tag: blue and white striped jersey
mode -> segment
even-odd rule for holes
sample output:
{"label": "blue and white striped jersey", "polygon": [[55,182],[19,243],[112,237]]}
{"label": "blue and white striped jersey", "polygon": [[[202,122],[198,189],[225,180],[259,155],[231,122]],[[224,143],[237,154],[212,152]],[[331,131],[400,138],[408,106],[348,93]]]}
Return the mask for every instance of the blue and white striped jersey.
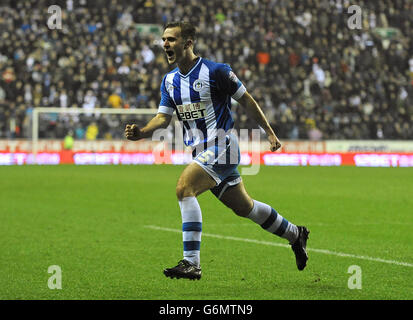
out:
{"label": "blue and white striped jersey", "polygon": [[215,139],[218,128],[227,131],[233,128],[234,122],[231,113],[231,98],[238,99],[245,93],[246,89],[227,64],[217,63],[200,57],[195,65],[186,75],[182,75],[177,67],[163,77],[161,88],[161,98],[158,113],[165,113],[171,115],[176,111],[178,119],[182,122],[183,128],[184,145],[195,147],[202,143],[207,143]]}

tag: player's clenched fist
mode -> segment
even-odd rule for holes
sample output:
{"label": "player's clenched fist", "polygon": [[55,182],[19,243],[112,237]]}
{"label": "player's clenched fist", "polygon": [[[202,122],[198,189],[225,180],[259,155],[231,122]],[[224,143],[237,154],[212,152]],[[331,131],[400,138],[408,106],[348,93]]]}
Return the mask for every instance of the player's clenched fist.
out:
{"label": "player's clenched fist", "polygon": [[141,132],[140,130],[135,124],[131,125],[127,124],[125,130],[125,136],[128,140],[132,140],[135,141],[140,139],[141,137]]}

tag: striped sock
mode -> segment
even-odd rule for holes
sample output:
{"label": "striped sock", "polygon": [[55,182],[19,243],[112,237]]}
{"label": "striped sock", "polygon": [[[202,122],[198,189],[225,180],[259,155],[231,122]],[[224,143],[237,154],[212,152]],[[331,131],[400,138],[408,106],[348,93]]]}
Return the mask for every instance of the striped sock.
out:
{"label": "striped sock", "polygon": [[258,224],[264,229],[279,236],[288,240],[292,244],[296,241],[299,232],[297,226],[291,223],[279,214],[270,206],[264,203],[254,200],[253,199],[254,204],[253,208],[247,217]]}
{"label": "striped sock", "polygon": [[184,259],[198,266],[200,265],[200,250],[202,227],[202,216],[200,207],[196,197],[186,197],[179,201],[181,212],[182,219],[183,241],[183,253]]}

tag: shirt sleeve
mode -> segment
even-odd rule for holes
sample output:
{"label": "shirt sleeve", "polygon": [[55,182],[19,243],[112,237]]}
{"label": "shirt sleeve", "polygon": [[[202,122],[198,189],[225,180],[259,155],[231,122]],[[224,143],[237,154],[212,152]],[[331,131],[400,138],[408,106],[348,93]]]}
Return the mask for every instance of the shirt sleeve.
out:
{"label": "shirt sleeve", "polygon": [[171,97],[166,89],[165,82],[166,76],[165,76],[162,81],[160,90],[161,92],[161,100],[158,109],[158,113],[164,113],[170,115],[172,115],[175,109],[175,104]]}
{"label": "shirt sleeve", "polygon": [[242,97],[246,90],[246,89],[242,82],[238,78],[232,70],[230,66],[226,64],[220,64],[217,70],[217,83],[220,90],[221,90],[236,100]]}

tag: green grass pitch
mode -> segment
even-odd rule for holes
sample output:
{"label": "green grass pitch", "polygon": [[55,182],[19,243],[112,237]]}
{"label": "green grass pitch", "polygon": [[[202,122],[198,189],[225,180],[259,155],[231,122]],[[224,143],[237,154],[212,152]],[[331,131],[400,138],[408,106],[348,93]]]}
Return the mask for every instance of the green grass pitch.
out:
{"label": "green grass pitch", "polygon": [[[150,166],[64,166],[28,166],[0,167],[0,299],[122,299],[145,300],[238,299],[259,300],[298,299],[413,299],[413,293],[413,192],[413,170],[407,168],[305,167],[261,167],[258,175],[242,177],[252,198],[268,203],[287,219],[295,224],[307,226],[311,231],[308,243],[309,257],[307,268],[301,272],[296,269],[294,256],[286,241],[268,233],[249,220],[238,217],[223,205],[209,192],[200,196],[199,200],[203,214],[203,234],[201,248],[201,263],[204,277],[199,281],[167,279],[161,270],[176,264],[182,257],[181,217],[175,195],[176,182],[183,167],[166,165]],[[58,265],[61,269],[61,289],[48,289],[48,279],[54,275],[47,272],[50,265]],[[353,274],[348,272],[351,265],[359,266],[361,271],[361,289],[350,289],[348,283]]]}

